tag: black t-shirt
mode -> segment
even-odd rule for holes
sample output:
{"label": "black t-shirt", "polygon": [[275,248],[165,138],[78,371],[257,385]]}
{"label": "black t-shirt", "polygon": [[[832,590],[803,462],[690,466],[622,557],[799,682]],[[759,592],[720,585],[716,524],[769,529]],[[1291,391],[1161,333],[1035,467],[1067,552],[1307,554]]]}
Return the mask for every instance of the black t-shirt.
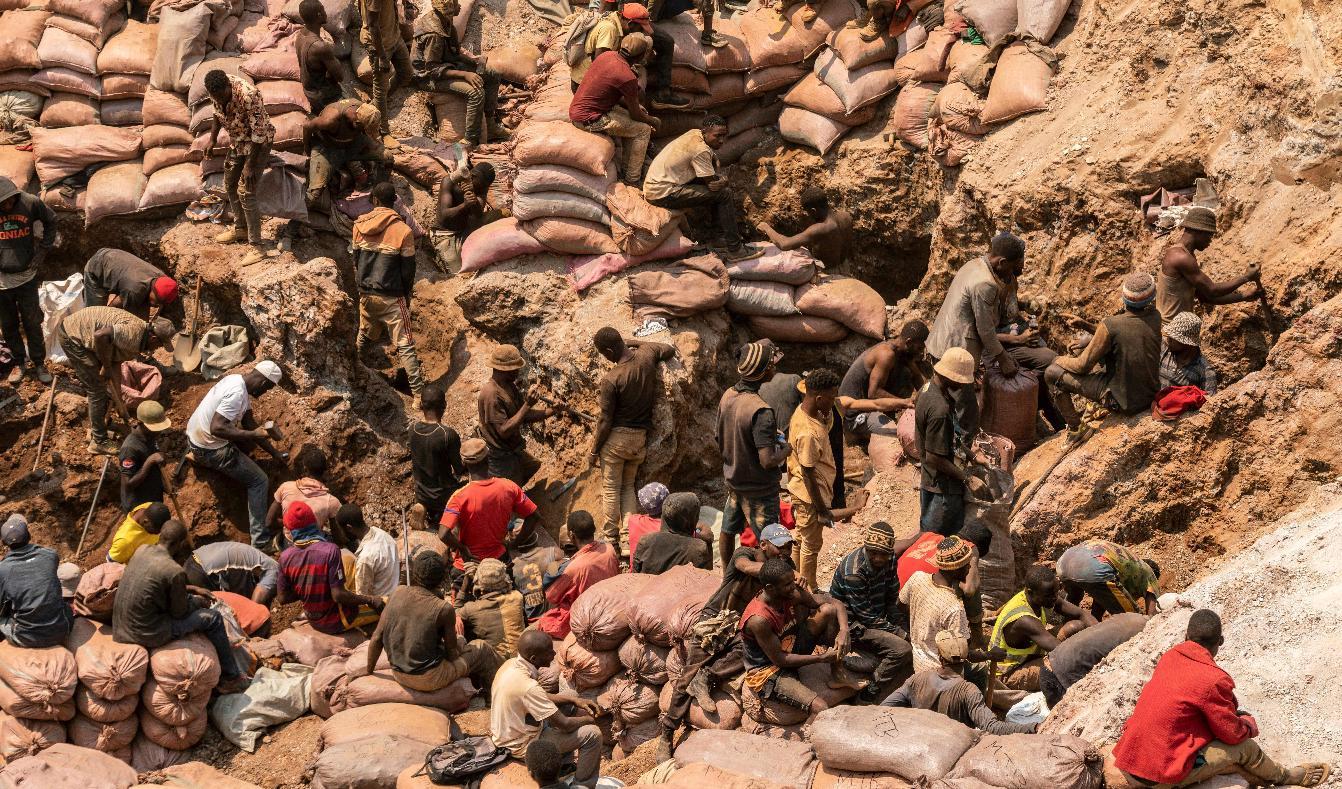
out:
{"label": "black t-shirt", "polygon": [[722,611],[724,607],[729,605],[739,613],[743,612],[746,605],[762,588],[757,579],[741,572],[735,565],[739,558],[744,558],[750,561],[758,561],[757,549],[748,547],[739,547],[732,555],[728,564],[722,571],[723,579],[719,587],[703,606],[701,616],[710,617]]}
{"label": "black t-shirt", "polygon": [[[157,451],[156,444],[152,437],[147,439],[140,436],[138,431],[131,431],[124,440],[118,453],[119,469],[124,479],[129,480],[140,472],[146,459]],[[124,487],[121,504],[122,512],[128,512],[135,507],[146,502],[162,502],[164,494],[162,473],[154,472],[146,475],[140,484],[133,487],[129,485]]]}
{"label": "black t-shirt", "polygon": [[445,502],[450,494],[462,485],[458,473],[464,470],[460,456],[460,437],[452,428],[436,423],[416,422],[412,424],[409,443],[412,460],[412,471],[417,499],[422,501]]}
{"label": "black t-shirt", "polygon": [[962,483],[950,477],[938,474],[926,460],[931,453],[953,460],[956,437],[956,426],[952,403],[940,387],[934,382],[927,386],[919,397],[915,410],[915,430],[920,456],[925,460],[922,464],[921,489],[928,491],[954,494],[962,491]]}
{"label": "black t-shirt", "polygon": [[653,427],[653,415],[656,397],[660,390],[656,375],[660,359],[658,346],[648,344],[635,348],[630,359],[615,365],[600,382],[600,401],[603,412],[609,415],[612,421],[612,426],[648,430]]}

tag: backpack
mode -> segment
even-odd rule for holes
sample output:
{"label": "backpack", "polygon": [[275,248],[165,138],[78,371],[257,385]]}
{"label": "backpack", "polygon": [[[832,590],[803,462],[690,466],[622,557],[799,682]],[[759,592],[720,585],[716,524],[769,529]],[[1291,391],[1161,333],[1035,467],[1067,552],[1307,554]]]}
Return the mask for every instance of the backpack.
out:
{"label": "backpack", "polygon": [[586,49],[586,42],[589,34],[603,16],[599,10],[585,9],[577,14],[571,23],[565,45],[565,60],[570,67],[578,65],[587,54]]}
{"label": "backpack", "polygon": [[432,749],[426,756],[424,765],[415,775],[426,775],[434,785],[475,785],[479,778],[510,758],[509,750],[497,747],[487,736],[475,736],[458,738]]}

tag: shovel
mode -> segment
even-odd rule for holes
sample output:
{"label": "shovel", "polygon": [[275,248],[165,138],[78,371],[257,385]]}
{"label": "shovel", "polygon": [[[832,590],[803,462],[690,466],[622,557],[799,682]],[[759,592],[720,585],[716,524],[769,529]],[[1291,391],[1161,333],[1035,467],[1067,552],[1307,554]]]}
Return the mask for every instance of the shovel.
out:
{"label": "shovel", "polygon": [[201,359],[201,350],[199,344],[199,320],[201,279],[198,275],[194,288],[193,299],[193,312],[189,332],[179,332],[174,341],[173,353],[175,365],[183,371],[190,372],[199,368]]}

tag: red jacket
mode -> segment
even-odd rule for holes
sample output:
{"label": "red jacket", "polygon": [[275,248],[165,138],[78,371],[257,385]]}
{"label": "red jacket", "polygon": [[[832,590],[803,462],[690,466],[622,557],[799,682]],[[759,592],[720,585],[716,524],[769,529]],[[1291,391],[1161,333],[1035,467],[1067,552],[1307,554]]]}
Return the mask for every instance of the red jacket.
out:
{"label": "red jacket", "polygon": [[1217,666],[1209,650],[1193,641],[1185,641],[1166,652],[1159,661],[1113,751],[1116,766],[1131,775],[1158,783],[1180,783],[1191,773],[1197,754],[1214,740],[1233,746],[1258,735],[1258,725],[1251,716],[1238,714],[1233,679]]}
{"label": "red jacket", "polygon": [[617,553],[608,543],[597,541],[584,546],[568,562],[561,575],[548,586],[545,593],[550,606],[537,623],[538,628],[556,640],[561,640],[569,636],[571,608],[574,601],[586,590],[595,584],[619,574],[620,570]]}

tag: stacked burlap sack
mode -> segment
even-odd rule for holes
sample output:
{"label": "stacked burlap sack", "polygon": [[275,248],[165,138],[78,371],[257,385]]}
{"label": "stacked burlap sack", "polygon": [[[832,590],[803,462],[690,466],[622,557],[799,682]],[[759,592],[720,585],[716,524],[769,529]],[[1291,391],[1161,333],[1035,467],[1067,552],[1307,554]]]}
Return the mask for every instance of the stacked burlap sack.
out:
{"label": "stacked burlap sack", "polygon": [[817,57],[813,69],[784,96],[787,107],[780,118],[780,129],[785,139],[811,147],[824,155],[852,128],[867,123],[875,117],[877,103],[899,87],[892,64],[901,55],[923,44],[927,35],[919,24],[915,24],[897,36],[883,35],[870,42],[863,40],[857,28],[845,28],[837,31],[828,39],[828,48]]}
{"label": "stacked burlap sack", "polygon": [[[46,23],[52,14],[47,9],[6,9],[0,16],[0,107],[3,111],[0,121],[0,127],[8,133],[19,132],[11,142],[23,143],[22,130],[36,124],[51,90],[34,82],[34,77],[43,67],[38,51]],[[4,173],[20,186],[32,180],[31,160],[25,168],[21,158],[7,151],[2,162]]]}
{"label": "stacked burlap sack", "polygon": [[75,696],[78,680],[74,655],[63,646],[40,649],[28,649],[14,646],[7,640],[0,643],[0,708],[4,714],[0,722],[0,753],[7,762],[36,753],[54,744],[67,742],[66,724],[75,716]]}
{"label": "stacked burlap sack", "polygon": [[132,746],[140,727],[139,717],[140,695],[148,676],[149,654],[143,647],[116,643],[109,626],[78,616],[66,643],[75,658],[79,681],[75,696],[77,714],[69,725],[69,743],[111,754],[128,763],[132,761]]}
{"label": "stacked burlap sack", "polygon": [[464,711],[478,691],[470,679],[463,677],[445,688],[431,692],[416,691],[404,687],[393,677],[389,660],[385,652],[381,655],[374,673],[367,674],[368,643],[364,641],[351,649],[341,649],[316,661],[312,677],[309,704],[313,712],[325,718],[345,710],[385,703],[410,704],[438,709],[451,713]]}
{"label": "stacked burlap sack", "polygon": [[843,340],[850,331],[876,340],[884,337],[886,319],[885,300],[870,286],[858,279],[821,273],[817,263],[801,250],[784,252],[768,244],[765,254],[757,259],[734,264],[727,269],[731,280],[727,305],[729,311],[746,317],[756,335],[782,342],[828,343]]}
{"label": "stacked burlap sack", "polygon": [[380,703],[335,713],[322,724],[318,745],[319,750],[311,783],[312,789],[365,789],[369,787],[391,787],[396,785],[398,775],[410,768],[421,768],[430,749],[452,740],[450,717],[441,710],[404,703]]}
{"label": "stacked burlap sack", "polygon": [[0,771],[0,784],[7,786],[40,787],[44,789],[128,789],[138,786],[137,771],[127,764],[104,753],[70,744],[58,743],[37,754],[19,757],[8,762]]}

